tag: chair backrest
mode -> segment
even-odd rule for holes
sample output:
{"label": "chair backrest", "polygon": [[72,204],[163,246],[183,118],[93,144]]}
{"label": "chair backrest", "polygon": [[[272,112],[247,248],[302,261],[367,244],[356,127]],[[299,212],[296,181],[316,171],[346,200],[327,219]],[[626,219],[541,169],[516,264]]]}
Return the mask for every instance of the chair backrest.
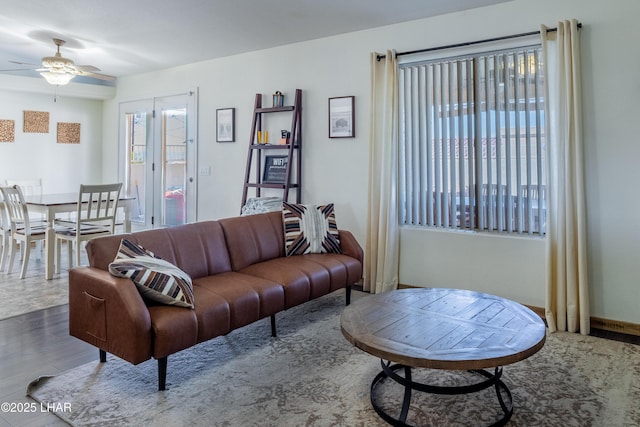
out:
{"label": "chair backrest", "polygon": [[20,186],[16,185],[10,186],[0,187],[0,191],[2,194],[4,206],[7,213],[10,228],[15,231],[16,230],[24,228],[25,234],[30,235],[31,231],[27,206],[22,192]]}
{"label": "chair backrest", "polygon": [[43,193],[42,178],[38,178],[36,179],[15,180],[7,179],[6,182],[6,186],[12,186],[16,185],[20,186],[23,196],[41,196]]}
{"label": "chair backrest", "polygon": [[0,235],[2,235],[10,229],[9,221],[8,218],[7,213],[7,209],[5,206],[4,198],[1,192],[0,193]]}
{"label": "chair backrest", "polygon": [[80,224],[97,223],[104,225],[109,225],[113,234],[115,227],[115,222],[122,183],[114,184],[92,185],[80,185],[79,198],[76,221]]}

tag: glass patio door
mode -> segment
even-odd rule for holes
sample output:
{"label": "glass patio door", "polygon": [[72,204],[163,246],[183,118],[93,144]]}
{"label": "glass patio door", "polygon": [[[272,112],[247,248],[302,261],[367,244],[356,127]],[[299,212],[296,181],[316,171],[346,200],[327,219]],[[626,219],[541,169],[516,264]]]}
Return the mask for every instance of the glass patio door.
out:
{"label": "glass patio door", "polygon": [[[135,197],[136,201],[131,213],[132,224],[147,228],[151,227],[152,205],[147,200],[147,189],[154,178],[150,172],[152,162],[153,144],[151,127],[153,111],[153,101],[130,102],[121,104],[121,145],[125,160],[124,186],[123,190],[127,195]],[[150,199],[153,193],[149,193]]]}
{"label": "glass patio door", "polygon": [[137,208],[132,215],[133,223],[145,228],[164,226],[173,226],[195,221],[195,208],[196,204],[195,161],[196,144],[195,139],[195,93],[192,93],[121,104],[121,116],[124,123],[122,139],[126,148],[125,173],[126,192],[137,199]]}

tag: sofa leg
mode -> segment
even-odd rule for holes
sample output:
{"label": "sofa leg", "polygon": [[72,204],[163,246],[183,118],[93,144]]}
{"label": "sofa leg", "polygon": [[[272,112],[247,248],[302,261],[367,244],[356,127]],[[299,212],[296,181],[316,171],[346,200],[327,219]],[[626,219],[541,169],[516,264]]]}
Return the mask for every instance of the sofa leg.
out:
{"label": "sofa leg", "polygon": [[101,363],[105,363],[106,361],[106,351],[99,349],[99,359]]}
{"label": "sofa leg", "polygon": [[159,390],[163,392],[166,388],[166,384],[167,362],[167,357],[163,357],[163,358],[158,359],[158,378]]}
{"label": "sofa leg", "polygon": [[271,331],[272,337],[276,337],[277,336],[276,325],[276,320],[275,315],[271,315]]}
{"label": "sofa leg", "polygon": [[350,305],[351,297],[351,293],[352,287],[351,285],[347,285],[346,288],[346,304],[347,306]]}

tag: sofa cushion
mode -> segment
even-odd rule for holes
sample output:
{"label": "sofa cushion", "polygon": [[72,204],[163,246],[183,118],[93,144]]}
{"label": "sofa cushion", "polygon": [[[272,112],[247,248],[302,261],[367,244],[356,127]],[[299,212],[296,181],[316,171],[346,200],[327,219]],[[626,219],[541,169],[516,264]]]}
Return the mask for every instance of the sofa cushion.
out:
{"label": "sofa cushion", "polygon": [[285,251],[287,256],[315,253],[341,253],[339,234],[335,218],[334,205],[330,204],[318,206],[312,205],[294,204],[283,202],[283,221],[285,244]]}
{"label": "sofa cushion", "polygon": [[284,256],[283,219],[281,211],[265,213],[217,220],[223,231],[233,271],[238,271],[247,266],[257,263]]}
{"label": "sofa cushion", "polygon": [[[276,314],[285,309],[285,298],[283,285],[260,277],[234,272],[228,272],[193,280],[194,290],[196,297],[195,309],[199,323],[198,335],[200,340],[204,340],[227,333],[231,330],[236,329],[263,318]],[[221,304],[218,298],[225,303]]]}
{"label": "sofa cushion", "polygon": [[[108,266],[114,259],[119,249],[121,241],[124,238],[151,251],[158,257],[176,266],[186,273],[193,279],[223,272],[231,271],[231,264],[224,234],[220,224],[216,221],[203,221],[167,228],[162,228],[146,230],[133,233],[101,237],[88,241],[86,248],[90,266],[108,271]],[[276,212],[280,228],[280,239],[282,234],[282,222],[280,212]]]}
{"label": "sofa cushion", "polygon": [[152,252],[126,239],[122,239],[120,247],[114,260],[109,266],[109,271],[112,275],[132,279],[141,294],[148,299],[165,304],[189,308],[193,308],[193,289],[191,278],[184,272],[172,264],[155,256]]}
{"label": "sofa cushion", "polygon": [[293,307],[346,286],[357,282],[361,276],[361,265],[359,261],[348,256],[340,254],[309,254],[295,257],[282,257],[264,262],[254,264],[243,269],[242,273],[264,278],[272,282],[283,284],[286,309]]}

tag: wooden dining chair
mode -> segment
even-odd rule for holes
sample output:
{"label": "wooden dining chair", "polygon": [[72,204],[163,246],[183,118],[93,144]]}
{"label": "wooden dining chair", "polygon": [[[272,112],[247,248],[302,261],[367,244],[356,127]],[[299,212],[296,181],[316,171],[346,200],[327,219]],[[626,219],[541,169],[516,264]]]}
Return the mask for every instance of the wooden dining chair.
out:
{"label": "wooden dining chair", "polygon": [[0,254],[0,272],[4,271],[7,259],[9,252],[9,248],[11,237],[10,230],[11,230],[6,208],[2,194],[0,192],[0,241],[2,248]]}
{"label": "wooden dining chair", "polygon": [[80,249],[82,243],[97,237],[114,234],[116,216],[122,183],[95,185],[80,185],[76,216],[74,221],[59,219],[54,220],[54,225],[56,240],[56,251],[57,255],[56,272],[60,272],[61,244],[64,240],[67,244],[68,250],[69,268],[72,268],[73,248],[75,243],[75,266],[80,265]]}
{"label": "wooden dining chair", "polygon": [[[37,196],[42,196],[43,192],[43,182],[41,178],[33,178],[31,179],[6,179],[5,184],[10,187],[13,186],[18,185],[20,188],[24,197]],[[31,226],[40,225],[45,224],[45,218],[43,214],[35,214],[31,212],[29,214]],[[38,240],[39,252],[42,251],[43,242]]]}
{"label": "wooden dining chair", "polygon": [[23,249],[22,267],[20,274],[21,280],[25,277],[29,259],[31,246],[31,242],[44,241],[46,234],[46,224],[42,223],[32,224],[30,220],[27,207],[19,185],[0,187],[0,191],[3,197],[3,202],[8,216],[11,238],[9,244],[9,260],[6,273],[8,274],[12,272],[18,241]]}
{"label": "wooden dining chair", "polygon": [[43,195],[43,186],[41,178],[35,178],[33,179],[19,179],[21,180],[7,179],[5,180],[6,186],[12,186],[16,185],[20,186],[23,196]]}

